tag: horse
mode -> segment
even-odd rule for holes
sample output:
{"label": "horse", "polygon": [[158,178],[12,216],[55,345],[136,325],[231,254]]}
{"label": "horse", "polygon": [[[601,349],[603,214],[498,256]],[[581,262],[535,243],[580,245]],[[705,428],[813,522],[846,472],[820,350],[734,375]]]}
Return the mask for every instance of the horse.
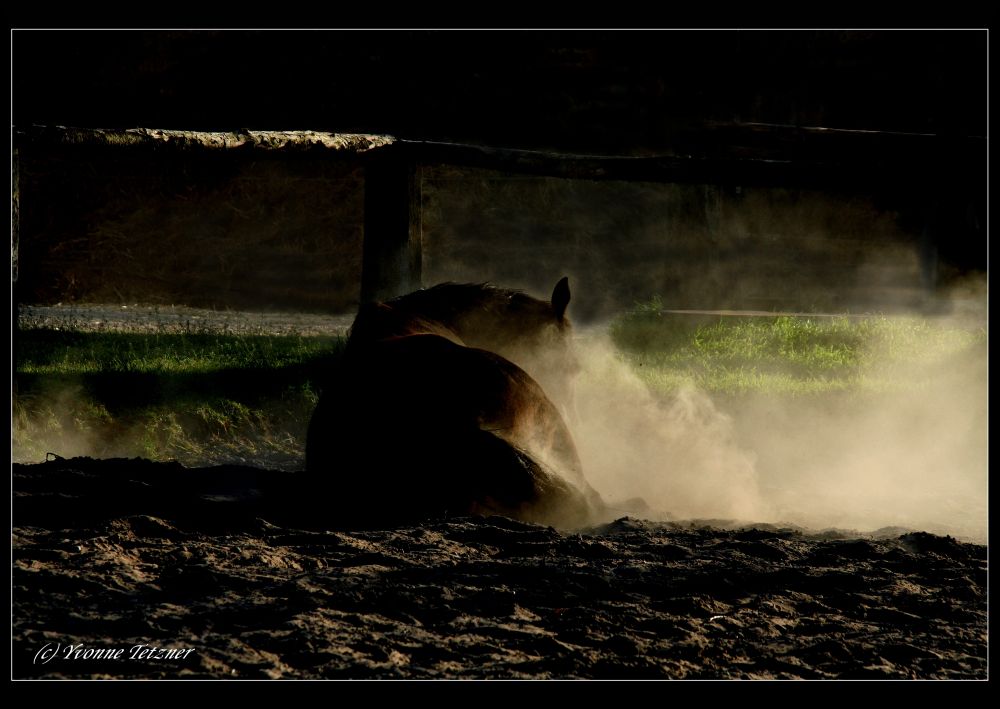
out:
{"label": "horse", "polygon": [[573,438],[558,408],[539,380],[566,397],[576,367],[571,348],[572,328],[565,314],[570,298],[568,279],[559,280],[548,303],[516,291],[485,284],[444,284],[360,308],[352,326],[339,372],[318,402],[307,433],[306,470],[337,502],[330,519],[354,526],[414,523],[433,517],[495,514],[567,528],[594,522],[604,503],[585,479]]}

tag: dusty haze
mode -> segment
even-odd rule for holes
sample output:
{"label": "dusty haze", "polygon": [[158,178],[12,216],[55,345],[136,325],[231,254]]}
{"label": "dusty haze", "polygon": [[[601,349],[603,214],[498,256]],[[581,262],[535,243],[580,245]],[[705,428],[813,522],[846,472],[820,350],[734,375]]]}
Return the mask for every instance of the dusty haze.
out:
{"label": "dusty haze", "polygon": [[[607,321],[635,303],[659,296],[664,308],[907,314],[966,329],[986,328],[986,290],[983,223],[976,200],[952,213],[939,245],[927,244],[920,196],[902,194],[889,198],[815,190],[579,181],[508,176],[482,171],[437,168],[424,171],[424,280],[491,281],[544,297],[557,277],[569,274],[573,298],[569,308],[585,368],[576,388],[576,414],[570,417],[588,480],[625,513],[636,514],[628,498],[643,497],[652,515],[787,522],[814,528],[837,527],[864,530],[900,526],[984,539],[986,532],[987,448],[986,347],[936,362],[932,352],[917,353],[910,372],[889,358],[872,366],[894,367],[892,380],[908,383],[899,390],[836,395],[722,397],[688,387],[665,399],[655,398],[616,356],[605,334]],[[980,254],[967,277],[961,264],[964,252]]]}
{"label": "dusty haze", "polygon": [[[568,315],[576,324],[584,371],[577,384],[576,411],[571,420],[587,476],[609,501],[636,515],[629,498],[643,497],[651,515],[789,522],[806,526],[869,529],[896,525],[983,539],[986,531],[986,347],[951,360],[914,365],[910,389],[841,396],[722,398],[689,387],[666,399],[655,398],[614,354],[597,324],[632,304],[659,294],[670,308],[749,308],[843,312],[933,312],[947,301],[949,317],[962,327],[985,327],[985,281],[960,278],[952,264],[925,258],[913,200],[880,202],[870,198],[804,190],[612,183],[507,176],[486,171],[439,167],[423,171],[424,283],[490,281],[546,298],[558,277],[569,274],[573,296]],[[228,218],[209,221],[220,263],[235,258],[241,265],[233,281],[256,296],[265,282],[289,289],[303,279],[303,260],[328,270],[308,291],[345,310],[353,308],[360,260],[358,176],[316,167],[314,196],[343,182],[341,198],[325,216],[330,238],[307,221],[313,201],[280,219],[273,212],[293,188],[266,170],[260,175],[233,169],[218,178],[226,188],[207,201]],[[171,235],[210,260],[183,227],[191,220],[186,201],[173,198],[154,211],[98,213],[93,234],[151,238]],[[125,430],[112,442],[84,432],[52,445],[60,455],[135,455],[139,433]],[[129,290],[82,246],[65,269],[79,281]],[[170,298],[206,293],[204,283],[220,284],[219,264],[212,260],[183,289],[170,278]],[[248,240],[273,246],[275,224],[283,224],[287,237],[277,245],[291,253],[285,261],[269,251],[247,251]],[[151,273],[129,264],[127,283],[141,285],[150,301],[169,297],[148,285]],[[229,196],[257,204],[260,193],[271,193],[271,210],[244,214],[229,207]],[[952,242],[967,240],[982,227],[971,207]],[[59,410],[90,406],[72,391],[58,392]],[[157,256],[146,266],[189,273]],[[77,262],[98,263],[106,270],[88,275]],[[925,280],[938,276],[939,292],[933,295]],[[152,226],[177,223],[174,233]]]}
{"label": "dusty haze", "polygon": [[869,531],[896,526],[985,541],[987,519],[987,384],[986,347],[975,348],[947,359],[908,365],[913,384],[901,390],[841,395],[776,396],[763,394],[717,400],[689,384],[672,395],[655,397],[627,366],[618,359],[603,330],[592,330],[578,338],[585,367],[577,383],[575,415],[570,416],[587,477],[612,505],[634,515],[629,498],[641,497],[650,508],[644,516],[662,519],[708,518],[797,524],[812,529],[836,528]]}
{"label": "dusty haze", "polygon": [[[897,526],[985,541],[987,512],[987,347],[983,344],[946,356],[930,351],[904,366],[886,361],[900,387],[851,394],[714,396],[687,384],[671,395],[654,395],[618,356],[604,327],[576,328],[575,346],[581,370],[575,381],[573,402],[562,402],[580,453],[586,477],[619,515],[664,519],[716,519],[797,524],[814,530],[832,527],[868,531]],[[62,430],[49,449],[63,456],[86,455],[104,457],[143,455],[139,425],[107,439],[106,432]],[[963,288],[954,315],[936,320],[965,328],[984,326],[981,291],[970,284]],[[54,398],[56,411],[85,413],[92,404],[80,386],[39,393]],[[15,426],[40,426],[45,422],[29,420],[25,407],[15,407]],[[298,468],[294,461],[254,459],[255,465]],[[15,446],[14,460],[29,461]],[[226,462],[183,460],[188,465]]]}

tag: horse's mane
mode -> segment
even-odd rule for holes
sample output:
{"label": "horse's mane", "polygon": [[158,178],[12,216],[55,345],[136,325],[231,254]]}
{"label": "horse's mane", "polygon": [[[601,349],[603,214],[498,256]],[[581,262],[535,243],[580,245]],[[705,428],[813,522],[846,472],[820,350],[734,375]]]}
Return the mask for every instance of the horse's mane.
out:
{"label": "horse's mane", "polygon": [[499,319],[512,317],[523,323],[540,322],[554,322],[550,303],[532,297],[519,290],[501,288],[488,283],[456,283],[448,282],[400,296],[383,303],[373,303],[362,306],[351,329],[350,338],[356,344],[373,342],[381,339],[418,334],[437,334],[461,342],[461,327],[463,318],[474,313]]}
{"label": "horse's mane", "polygon": [[473,310],[491,311],[513,315],[548,314],[550,310],[550,304],[526,294],[520,290],[501,288],[489,283],[457,283],[447,282],[389,300],[387,305],[400,310],[419,314],[444,323],[453,322],[463,314]]}

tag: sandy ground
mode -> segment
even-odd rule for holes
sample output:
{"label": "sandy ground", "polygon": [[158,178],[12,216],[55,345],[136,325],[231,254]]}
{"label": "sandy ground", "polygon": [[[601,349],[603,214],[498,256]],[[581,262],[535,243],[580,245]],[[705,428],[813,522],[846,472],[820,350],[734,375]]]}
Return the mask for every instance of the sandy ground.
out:
{"label": "sandy ground", "polygon": [[13,676],[17,678],[754,678],[987,678],[986,547],[899,529],[866,536],[706,521],[656,524],[626,518],[572,533],[496,517],[430,520],[417,527],[363,531],[333,530],[323,516],[323,501],[310,509],[298,489],[299,474],[234,467],[194,469],[146,461],[73,459],[13,467]]}

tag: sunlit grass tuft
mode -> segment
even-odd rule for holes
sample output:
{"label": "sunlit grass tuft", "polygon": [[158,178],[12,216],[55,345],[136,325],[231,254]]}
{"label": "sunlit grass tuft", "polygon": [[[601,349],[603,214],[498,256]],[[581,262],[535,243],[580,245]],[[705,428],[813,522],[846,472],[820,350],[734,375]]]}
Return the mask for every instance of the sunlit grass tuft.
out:
{"label": "sunlit grass tuft", "polygon": [[719,317],[713,322],[697,322],[690,317],[662,313],[656,301],[637,307],[612,323],[610,333],[623,358],[654,391],[669,392],[688,382],[708,391],[735,395],[758,393],[785,395],[896,390],[921,386],[923,376],[932,376],[934,367],[943,366],[986,344],[986,328],[969,329],[918,317],[811,318],[807,317]]}

